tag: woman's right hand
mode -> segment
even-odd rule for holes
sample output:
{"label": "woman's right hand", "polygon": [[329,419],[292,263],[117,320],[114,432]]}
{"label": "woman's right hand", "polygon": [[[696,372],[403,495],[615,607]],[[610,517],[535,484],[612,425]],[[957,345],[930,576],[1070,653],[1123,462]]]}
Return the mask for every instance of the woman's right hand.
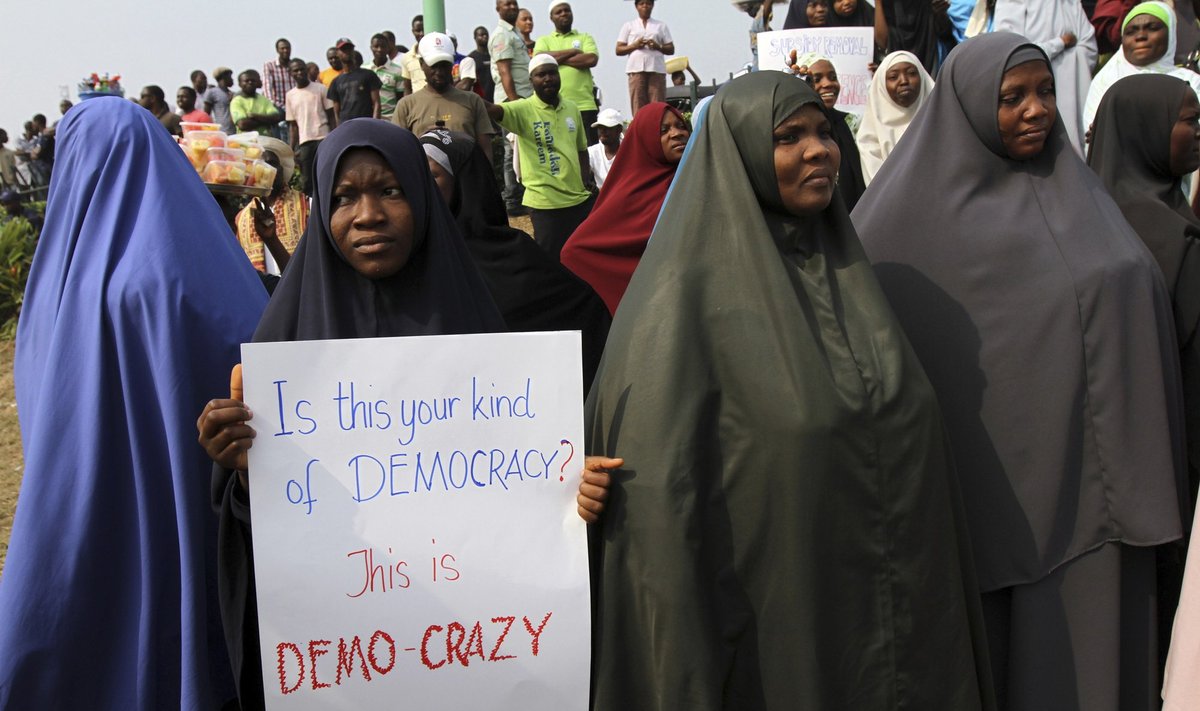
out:
{"label": "woman's right hand", "polygon": [[240,400],[230,399],[214,399],[207,403],[197,422],[200,444],[213,461],[225,468],[245,472],[248,468],[248,451],[256,434],[254,429],[247,423],[253,415],[249,408]]}
{"label": "woman's right hand", "polygon": [[246,475],[248,471],[248,451],[256,434],[254,429],[246,423],[253,417],[252,411],[242,402],[243,390],[242,367],[240,363],[231,370],[229,399],[215,399],[208,402],[197,421],[198,441],[213,461],[225,468],[240,471],[239,479],[243,486],[247,486]]}

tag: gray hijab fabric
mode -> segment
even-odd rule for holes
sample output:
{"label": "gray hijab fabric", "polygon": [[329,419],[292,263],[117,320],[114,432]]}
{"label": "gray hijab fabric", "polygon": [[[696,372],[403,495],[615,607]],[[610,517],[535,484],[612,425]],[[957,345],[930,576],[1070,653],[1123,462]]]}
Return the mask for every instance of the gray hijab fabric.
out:
{"label": "gray hijab fabric", "polygon": [[774,165],[773,128],[805,105],[821,106],[816,93],[802,81],[780,72],[761,71],[723,86],[697,132],[653,235],[620,304],[586,410],[590,452],[623,457],[592,559],[596,568],[593,709],[879,711],[903,708],[969,711],[993,708],[984,636],[962,513],[935,397],[881,292],[838,195],[821,213],[801,218],[784,212]]}
{"label": "gray hijab fabric", "polygon": [[1024,163],[1009,159],[1000,138],[997,114],[1000,83],[1009,57],[1035,47],[1016,34],[995,33],[968,40],[951,54],[931,97],[854,212],[853,219],[886,294],[932,382],[945,415],[963,491],[983,591],[1037,581],[1062,564],[1111,541],[1146,547],[1181,537],[1180,506],[1184,470],[1180,387],[1170,299],[1156,264],[1099,181],[1068,144],[1061,119],[1055,122],[1042,154]]}

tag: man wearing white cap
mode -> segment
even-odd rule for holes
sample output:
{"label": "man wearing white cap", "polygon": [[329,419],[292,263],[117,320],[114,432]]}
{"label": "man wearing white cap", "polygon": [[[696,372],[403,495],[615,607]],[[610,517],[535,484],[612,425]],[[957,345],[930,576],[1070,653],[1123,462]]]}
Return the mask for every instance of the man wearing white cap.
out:
{"label": "man wearing white cap", "polygon": [[591,68],[598,64],[598,50],[592,35],[573,30],[573,14],[570,4],[564,0],[555,0],[550,3],[550,17],[555,29],[553,33],[539,37],[534,46],[534,54],[547,53],[558,62],[562,86],[561,95],[575,104],[580,111],[583,118],[589,144],[595,144],[598,139],[593,123],[597,120],[598,107],[595,98]]}
{"label": "man wearing white cap", "polygon": [[505,129],[516,135],[525,190],[523,205],[530,208],[536,242],[557,260],[564,243],[590,212],[594,199],[591,191],[593,180],[587,156],[587,146],[582,118],[576,105],[560,96],[561,82],[557,62],[549,54],[537,54],[530,61],[530,77],[534,92],[534,97],[488,106],[489,115]]}
{"label": "man wearing white cap", "polygon": [[598,112],[598,119],[591,126],[598,131],[599,142],[588,147],[588,156],[591,169],[597,188],[602,188],[605,180],[622,140],[624,124],[623,118],[618,109],[608,108]]}
{"label": "man wearing white cap", "polygon": [[453,81],[453,68],[455,56],[452,40],[445,33],[430,32],[424,35],[417,47],[417,57],[426,81],[425,86],[414,93],[401,99],[392,118],[393,122],[419,135],[438,127],[474,136],[486,155],[491,158],[491,141],[494,130],[483,99],[474,93],[457,89]]}

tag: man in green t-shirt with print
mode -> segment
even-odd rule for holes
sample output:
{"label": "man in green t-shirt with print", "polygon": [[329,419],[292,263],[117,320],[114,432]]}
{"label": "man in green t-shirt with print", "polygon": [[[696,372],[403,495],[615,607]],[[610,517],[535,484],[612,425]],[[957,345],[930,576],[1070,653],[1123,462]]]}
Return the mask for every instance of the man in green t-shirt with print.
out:
{"label": "man in green t-shirt with print", "polygon": [[582,118],[577,106],[560,96],[561,81],[557,62],[549,54],[537,54],[530,61],[530,79],[535,96],[499,104],[488,104],[489,115],[503,127],[517,136],[520,172],[525,189],[523,204],[530,209],[535,241],[557,260],[565,242],[590,212],[593,202],[593,180],[586,152],[587,146]]}
{"label": "man in green t-shirt with print", "polygon": [[562,96],[576,105],[582,116],[588,143],[592,145],[598,142],[597,130],[591,126],[597,121],[598,112],[591,69],[598,64],[598,50],[592,35],[573,30],[573,14],[570,3],[560,0],[550,4],[550,18],[555,28],[553,33],[539,37],[534,46],[534,54],[547,53],[558,62],[562,87],[561,92]]}

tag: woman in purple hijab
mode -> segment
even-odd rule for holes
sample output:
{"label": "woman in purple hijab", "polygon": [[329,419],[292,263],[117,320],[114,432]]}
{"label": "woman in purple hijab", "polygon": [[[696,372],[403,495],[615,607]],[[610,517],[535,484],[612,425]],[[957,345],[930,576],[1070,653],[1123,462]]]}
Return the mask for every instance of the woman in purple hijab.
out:
{"label": "woman in purple hijab", "polygon": [[214,709],[232,700],[234,693],[222,636],[215,591],[215,518],[208,503],[209,460],[195,439],[194,420],[207,397],[225,387],[240,344],[250,338],[267,296],[214,202],[177,146],[150,112],[118,98],[100,98],[75,107],[58,128],[58,156],[41,238],[34,260],[17,335],[15,381],[25,460],[24,478],[0,591],[0,709]]}

